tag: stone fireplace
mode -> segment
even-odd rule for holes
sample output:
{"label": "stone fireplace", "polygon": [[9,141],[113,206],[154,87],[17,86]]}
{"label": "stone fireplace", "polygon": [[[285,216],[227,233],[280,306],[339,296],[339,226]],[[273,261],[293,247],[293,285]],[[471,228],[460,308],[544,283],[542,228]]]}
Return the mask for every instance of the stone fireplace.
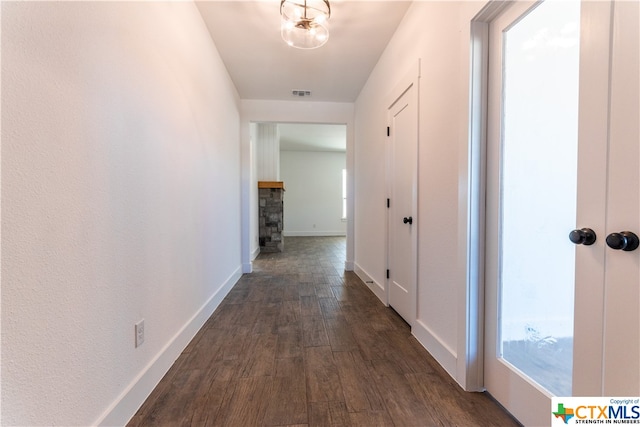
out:
{"label": "stone fireplace", "polygon": [[280,181],[258,181],[259,197],[259,238],[260,252],[265,253],[282,252],[284,247],[283,230],[283,203],[284,183]]}

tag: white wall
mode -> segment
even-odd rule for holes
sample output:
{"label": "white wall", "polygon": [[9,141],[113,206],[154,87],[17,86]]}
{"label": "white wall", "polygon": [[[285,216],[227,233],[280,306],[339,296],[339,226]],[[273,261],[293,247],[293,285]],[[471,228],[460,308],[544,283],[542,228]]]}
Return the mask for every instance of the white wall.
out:
{"label": "white wall", "polygon": [[385,129],[387,106],[384,102],[397,84],[423,59],[419,84],[419,137],[418,218],[419,229],[418,258],[418,309],[413,333],[460,384],[467,387],[466,332],[469,325],[466,315],[467,287],[467,227],[469,220],[467,200],[469,166],[468,133],[470,20],[484,4],[476,2],[414,2],[377,64],[356,102],[355,175],[355,270],[380,286],[386,287],[386,222]]}
{"label": "white wall", "polygon": [[346,235],[346,221],[342,221],[342,172],[346,167],[346,153],[335,152],[287,151],[280,151],[280,173],[286,189],[284,196],[284,236],[327,236]]}
{"label": "white wall", "polygon": [[242,254],[243,272],[252,272],[252,242],[257,238],[257,229],[253,230],[250,225],[253,218],[258,216],[258,197],[252,197],[252,188],[257,186],[257,181],[253,181],[251,177],[251,123],[265,122],[278,123],[309,123],[332,124],[345,124],[347,129],[346,154],[346,160],[348,175],[347,195],[348,199],[347,207],[348,213],[345,269],[353,271],[353,215],[354,209],[353,194],[354,148],[354,105],[350,103],[345,103],[293,101],[241,100],[241,125],[240,123],[242,152]]}
{"label": "white wall", "polygon": [[[240,274],[240,166],[238,97],[194,3],[154,2],[2,2],[2,425],[85,425],[126,423]],[[146,342],[134,349],[134,323],[145,318]]]}

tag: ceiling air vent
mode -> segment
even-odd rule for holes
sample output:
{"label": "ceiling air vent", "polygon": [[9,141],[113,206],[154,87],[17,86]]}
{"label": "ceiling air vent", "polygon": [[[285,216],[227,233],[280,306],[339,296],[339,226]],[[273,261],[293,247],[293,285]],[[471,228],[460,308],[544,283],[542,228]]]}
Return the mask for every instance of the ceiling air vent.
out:
{"label": "ceiling air vent", "polygon": [[301,90],[292,90],[292,95],[300,97],[311,96],[311,91]]}

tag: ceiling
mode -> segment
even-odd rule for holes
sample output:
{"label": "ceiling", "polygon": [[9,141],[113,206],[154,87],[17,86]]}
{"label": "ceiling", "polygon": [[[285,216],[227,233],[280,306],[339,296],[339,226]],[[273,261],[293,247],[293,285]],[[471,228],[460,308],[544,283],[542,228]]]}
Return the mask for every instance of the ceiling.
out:
{"label": "ceiling", "polygon": [[346,152],[346,125],[312,124],[278,124],[280,140],[280,151],[321,151],[342,152]]}
{"label": "ceiling", "polygon": [[[195,1],[208,28],[213,40],[242,99],[293,100],[336,102],[354,102],[383,51],[404,15],[411,2],[394,0],[389,1],[331,0],[332,15],[329,21],[330,38],[324,46],[313,50],[301,50],[290,47],[281,39],[280,32],[279,0],[237,1]],[[292,90],[311,90],[311,96],[300,97],[292,95]]]}

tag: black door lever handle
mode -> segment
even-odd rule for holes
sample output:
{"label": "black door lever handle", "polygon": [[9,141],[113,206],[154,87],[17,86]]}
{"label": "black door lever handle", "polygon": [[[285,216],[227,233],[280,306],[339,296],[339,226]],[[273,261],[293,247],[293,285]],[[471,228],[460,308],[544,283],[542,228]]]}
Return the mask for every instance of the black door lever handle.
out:
{"label": "black door lever handle", "polygon": [[412,224],[413,220],[411,216],[407,217],[404,217],[403,219],[403,223],[405,224],[409,223],[407,224]]}

